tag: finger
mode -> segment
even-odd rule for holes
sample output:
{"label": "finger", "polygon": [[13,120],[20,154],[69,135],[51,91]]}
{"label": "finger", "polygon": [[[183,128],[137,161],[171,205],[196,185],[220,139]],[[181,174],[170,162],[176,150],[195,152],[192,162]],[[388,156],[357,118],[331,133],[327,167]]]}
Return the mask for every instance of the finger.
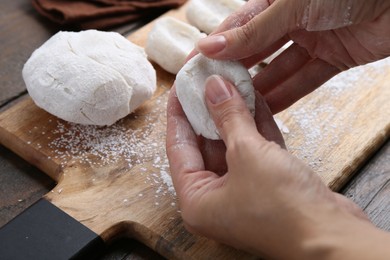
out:
{"label": "finger", "polygon": [[298,71],[307,63],[312,59],[312,58],[305,49],[294,43],[290,46],[269,64],[258,74],[253,78],[253,83],[255,87],[262,95],[266,94],[296,73]]}
{"label": "finger", "polygon": [[[250,68],[255,65],[262,61],[278,50],[283,46],[289,41],[289,37],[282,37],[284,38],[280,39],[270,46],[263,51],[255,54],[247,58],[245,58],[239,61],[247,68]],[[190,53],[186,58],[185,62],[187,62],[192,58],[200,52],[195,49],[190,52]]]}
{"label": "finger", "polygon": [[[226,149],[224,142],[220,140],[210,140],[197,136],[192,132],[192,128],[185,115],[176,95],[175,86],[173,86],[170,95],[168,104],[167,127],[167,146],[171,146],[171,148],[167,148],[167,153],[169,152],[169,158],[177,158],[176,153],[175,146],[179,146],[183,147],[182,141],[176,140],[180,137],[187,142],[191,142],[194,149],[201,154],[203,167],[179,168],[184,165],[177,159],[173,162],[171,162],[172,166],[171,170],[174,180],[177,172],[193,172],[201,170],[205,170],[213,172],[219,176],[221,176],[227,172],[227,168],[225,155]],[[185,155],[178,154],[179,156],[184,157]],[[193,157],[193,161],[197,158],[199,157]],[[184,134],[176,134],[176,132],[182,133]],[[189,162],[185,159],[182,160]],[[172,137],[178,137],[176,139]],[[169,149],[174,151],[168,151]]]}
{"label": "finger", "polygon": [[232,29],[209,36],[200,40],[197,45],[197,50],[210,58],[221,59],[240,60],[251,56],[256,53],[258,53],[285,36],[289,32],[297,27],[295,20],[304,11],[296,3],[296,1],[275,1],[273,4],[245,24],[240,27]]}
{"label": "finger", "polygon": [[[262,12],[269,7],[272,1],[260,0],[252,0],[247,3],[236,12],[230,15],[211,35],[226,31],[232,29],[240,27],[244,25],[254,18],[254,17]],[[245,67],[250,68],[255,65],[262,61],[273,53],[281,48],[285,44],[289,41],[288,37],[284,37],[267,48],[263,51],[247,58],[241,59],[240,61]]]}
{"label": "finger", "polygon": [[202,157],[197,144],[197,137],[186,117],[177,98],[174,85],[169,96],[167,112],[167,127],[166,148],[170,166],[171,173],[174,185],[179,197],[186,196],[186,192],[193,183],[212,174],[211,172],[204,172],[204,165]]}
{"label": "finger", "polygon": [[185,64],[187,62],[199,53],[198,51],[194,49],[195,50],[192,50],[188,56],[186,57]]}
{"label": "finger", "polygon": [[254,18],[254,17],[262,12],[269,7],[270,3],[266,0],[250,0],[244,5],[235,12],[230,15],[219,25],[217,29],[213,31],[210,35],[216,34],[222,32],[232,29],[240,27],[244,25]]}
{"label": "finger", "polygon": [[235,138],[244,136],[259,135],[257,131],[256,124],[245,103],[240,95],[232,84],[219,76],[213,75],[206,80],[205,87],[205,91],[206,101],[209,111],[213,118],[219,132],[227,147],[228,147],[231,142],[235,141]]}
{"label": "finger", "polygon": [[256,106],[255,121],[259,132],[263,137],[269,141],[273,141],[281,146],[282,148],[286,148],[286,146],[282,135],[277,125],[267,104],[264,98],[260,94],[259,92],[256,92]]}
{"label": "finger", "polygon": [[227,173],[226,155],[225,157],[226,151],[226,147],[223,141],[219,140],[212,140],[206,139],[202,137],[198,137],[199,139],[198,143],[202,154],[205,167],[208,171],[211,171],[221,176]]}
{"label": "finger", "polygon": [[257,64],[261,62],[285,45],[289,40],[287,37],[282,37],[284,38],[280,39],[270,46],[262,51],[247,58],[246,58],[239,60],[246,68],[250,68]]}
{"label": "finger", "polygon": [[[255,54],[247,58],[245,58],[239,61],[248,69],[259,63],[268,57],[287,43],[290,40],[286,37],[285,37],[274,43],[274,44],[267,48],[263,51]],[[185,62],[187,62],[200,52],[195,49],[190,52],[190,53],[186,58]]]}
{"label": "finger", "polygon": [[[215,34],[239,27],[247,23],[257,15],[269,7],[269,1],[263,0],[252,0],[247,3],[238,10],[232,14],[227,18],[224,21],[216,30],[209,34],[210,36]],[[245,67],[249,68],[260,62],[282,47],[282,46],[290,40],[288,38],[284,37],[268,48],[261,52],[250,57],[240,60],[240,61]],[[194,49],[187,58],[187,61],[200,52]]]}
{"label": "finger", "polygon": [[339,69],[320,59],[314,59],[303,66],[295,74],[267,93],[264,96],[271,110],[274,114],[279,112],[290,106],[297,101],[314,90],[328,80],[340,72]]}
{"label": "finger", "polygon": [[[266,9],[269,5],[268,0],[252,0],[244,5],[238,10],[232,14],[222,22],[216,30],[208,35],[211,35],[228,30],[239,27],[245,24],[249,21],[256,15],[260,13]],[[200,52],[195,49],[186,57],[186,62]]]}
{"label": "finger", "polygon": [[[173,86],[169,95],[167,113],[167,138],[166,142],[167,146],[167,153],[176,160],[172,161],[174,172],[198,171],[204,169],[200,153],[198,149],[196,135],[193,131],[191,126],[187,119],[176,95],[175,86]],[[187,154],[191,154],[192,160],[186,161]],[[187,163],[180,163],[182,162],[189,162]]]}
{"label": "finger", "polygon": [[193,130],[184,113],[175,92],[175,86],[173,86],[168,100],[167,117],[167,154],[169,161],[171,174],[174,186],[179,199],[182,216],[185,222],[186,228],[192,232],[213,237],[216,235],[211,229],[217,225],[214,213],[220,199],[215,199],[215,190],[223,186],[225,179],[210,171],[205,171],[202,156],[197,143],[197,137]]}

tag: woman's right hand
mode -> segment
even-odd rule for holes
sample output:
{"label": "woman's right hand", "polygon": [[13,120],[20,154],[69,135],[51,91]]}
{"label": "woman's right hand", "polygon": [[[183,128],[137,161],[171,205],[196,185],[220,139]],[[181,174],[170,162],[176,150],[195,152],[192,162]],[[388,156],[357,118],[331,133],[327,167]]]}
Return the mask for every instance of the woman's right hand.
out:
{"label": "woman's right hand", "polygon": [[[186,227],[191,231],[259,255],[280,259],[302,259],[306,258],[317,259],[321,256],[339,251],[342,241],[359,231],[359,239],[365,238],[361,233],[376,232],[363,213],[353,202],[327,188],[318,176],[306,165],[283,149],[283,140],[268,108],[261,96],[257,95],[255,120],[251,115],[239,93],[231,83],[218,76],[212,76],[206,82],[206,97],[208,108],[227,148],[222,150],[220,145],[205,150],[203,144],[195,134],[183,111],[173,88],[168,101],[167,144],[167,152],[173,181]],[[222,163],[215,158],[226,158],[226,162]],[[340,237],[339,230],[349,234]],[[209,148],[218,143],[209,143]]]}

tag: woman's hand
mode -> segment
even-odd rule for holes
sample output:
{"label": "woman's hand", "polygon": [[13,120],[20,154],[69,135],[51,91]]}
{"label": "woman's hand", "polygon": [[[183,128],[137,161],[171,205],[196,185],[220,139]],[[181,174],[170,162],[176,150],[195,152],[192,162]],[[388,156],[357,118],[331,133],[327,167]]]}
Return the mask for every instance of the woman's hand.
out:
{"label": "woman's hand", "polygon": [[386,0],[251,0],[231,16],[210,36],[199,41],[196,49],[211,58],[240,60],[249,67],[265,58],[291,39],[294,43],[254,78],[254,85],[264,96],[273,113],[279,112],[310,92],[341,71],[384,58],[390,55],[390,1]]}
{"label": "woman's hand", "polygon": [[[206,83],[206,93],[208,108],[224,141],[212,143],[196,136],[187,120],[173,89],[168,102],[167,150],[174,185],[179,199],[183,219],[189,230],[259,255],[275,258],[301,257],[314,256],[321,248],[323,240],[317,240],[320,234],[328,239],[330,235],[340,225],[346,228],[351,223],[362,222],[371,227],[361,210],[349,200],[329,190],[316,175],[303,163],[283,149],[283,139],[264,100],[257,94],[256,115],[255,121],[237,91],[231,84],[218,76],[211,76]],[[337,225],[328,231],[330,225]],[[312,243],[308,249],[308,240]],[[319,246],[315,241],[321,241]]]}

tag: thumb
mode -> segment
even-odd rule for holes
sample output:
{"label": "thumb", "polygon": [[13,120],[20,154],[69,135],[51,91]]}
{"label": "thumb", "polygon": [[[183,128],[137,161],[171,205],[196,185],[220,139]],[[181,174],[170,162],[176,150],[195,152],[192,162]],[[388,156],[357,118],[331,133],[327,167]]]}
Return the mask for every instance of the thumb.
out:
{"label": "thumb", "polygon": [[[242,26],[211,35],[198,41],[196,48],[200,52],[209,58],[220,59],[226,59],[237,60],[246,58],[258,53],[284,37],[287,33],[297,28],[297,23],[295,20],[303,14],[304,10],[296,1],[288,1],[282,0],[280,1],[275,1],[266,9]],[[255,0],[254,3],[258,2],[262,2],[262,0]],[[235,16],[244,14],[237,13]],[[299,3],[305,1],[297,1]]]}
{"label": "thumb", "polygon": [[239,93],[231,83],[216,75],[212,75],[206,80],[205,87],[205,92],[206,102],[209,111],[222,138],[227,146],[238,137],[252,135],[258,136],[256,125],[254,120],[244,101]]}

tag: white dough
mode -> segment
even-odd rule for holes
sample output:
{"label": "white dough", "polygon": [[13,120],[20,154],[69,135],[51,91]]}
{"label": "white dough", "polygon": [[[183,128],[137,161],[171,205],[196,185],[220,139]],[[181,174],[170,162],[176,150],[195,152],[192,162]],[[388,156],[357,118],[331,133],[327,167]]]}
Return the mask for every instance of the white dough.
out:
{"label": "white dough", "polygon": [[118,33],[89,30],[80,32],[58,32],[33,53],[23,68],[23,77],[30,95],[36,104],[48,112],[64,120],[81,124],[104,125],[110,125],[132,112],[146,100],[150,98],[156,89],[156,73],[142,49],[129,41]]}
{"label": "white dough", "polygon": [[196,28],[190,25],[171,17],[165,17],[157,20],[148,37],[145,50],[149,58],[154,61],[164,69],[173,74],[177,74],[177,73],[185,63],[186,58],[194,48],[196,42],[201,38],[205,37],[206,35],[202,33]]}
{"label": "white dough", "polygon": [[244,99],[248,108],[254,117],[255,110],[255,96],[254,89],[251,78],[246,68],[241,63],[233,61],[227,61],[213,60],[206,57],[201,54],[198,54],[185,64],[178,74],[175,81],[177,96],[189,121],[191,124],[196,134],[201,135],[209,139],[217,140],[221,139],[217,130],[215,124],[208,111],[205,99],[205,82],[208,77],[212,75],[219,75],[229,81],[236,86],[238,91]]}
{"label": "white dough", "polygon": [[[289,47],[292,43],[292,41],[290,41],[288,42],[275,52],[262,61],[264,63],[268,65],[269,64],[277,57]],[[252,78],[256,76],[259,72],[263,70],[263,67],[259,65],[255,65],[249,69],[249,72]]]}
{"label": "white dough", "polygon": [[283,51],[287,50],[287,48],[294,42],[290,41],[289,41],[278,50],[262,61],[267,64],[271,63],[277,56],[279,56]]}
{"label": "white dough", "polygon": [[217,28],[227,17],[246,3],[245,1],[241,0],[191,0],[189,4],[186,12],[186,16],[189,22],[205,33],[209,34]]}

